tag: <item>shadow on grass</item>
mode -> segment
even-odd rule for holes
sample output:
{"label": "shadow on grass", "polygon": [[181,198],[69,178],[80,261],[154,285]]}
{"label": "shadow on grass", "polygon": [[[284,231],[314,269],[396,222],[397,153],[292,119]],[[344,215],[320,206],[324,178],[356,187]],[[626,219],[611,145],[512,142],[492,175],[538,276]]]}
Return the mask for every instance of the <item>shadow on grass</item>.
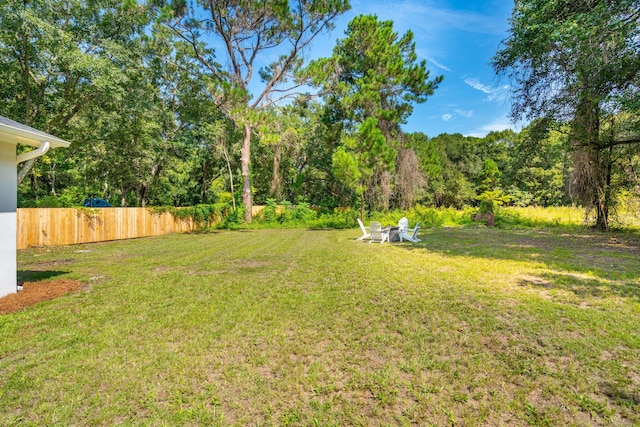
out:
{"label": "shadow on grass", "polygon": [[619,386],[615,384],[607,383],[605,387],[604,393],[612,399],[619,404],[626,406],[640,405],[640,395],[634,393],[630,393],[626,391]]}
{"label": "shadow on grass", "polygon": [[198,228],[191,231],[186,232],[183,234],[192,235],[215,234],[217,234],[221,233],[221,229],[207,228]]}
{"label": "shadow on grass", "polygon": [[554,272],[526,285],[530,285],[565,289],[580,295],[588,294],[601,297],[615,295],[640,300],[640,236],[637,232],[615,233],[605,233],[582,231],[570,233],[560,230],[520,229],[514,230],[479,228],[435,228],[420,234],[421,243],[403,245],[407,250],[423,249],[454,257],[469,257],[500,260],[529,261],[543,264]]}
{"label": "shadow on grass", "polygon": [[19,284],[27,282],[34,282],[51,279],[51,278],[69,273],[69,271],[47,271],[25,270],[17,270],[17,281]]}
{"label": "shadow on grass", "polygon": [[581,277],[573,273],[556,273],[554,274],[543,274],[538,277],[529,277],[523,278],[520,282],[520,286],[526,286],[550,289],[561,289],[573,293],[578,296],[588,296],[600,298],[615,296],[632,299],[636,301],[640,302],[640,285],[621,281],[614,281],[603,279],[585,277]]}

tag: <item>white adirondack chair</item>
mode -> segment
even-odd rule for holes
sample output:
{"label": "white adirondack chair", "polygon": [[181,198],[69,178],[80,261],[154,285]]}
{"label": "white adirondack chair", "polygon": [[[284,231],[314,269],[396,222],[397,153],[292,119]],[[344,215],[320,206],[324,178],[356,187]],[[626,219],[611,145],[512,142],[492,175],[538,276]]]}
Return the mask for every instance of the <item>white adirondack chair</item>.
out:
{"label": "white adirondack chair", "polygon": [[408,219],[405,217],[403,217],[399,220],[398,225],[400,234],[404,233],[402,232],[406,233],[408,229]]}
{"label": "white adirondack chair", "polygon": [[421,227],[421,222],[418,222],[414,228],[415,229],[409,229],[409,231],[411,234],[411,235],[415,242],[419,242],[422,240],[417,237],[417,236]]}
{"label": "white adirondack chair", "polygon": [[359,218],[357,218],[357,220],[363,234],[362,236],[357,239],[358,240],[363,240],[367,239],[371,237],[371,234],[366,229],[370,227],[365,227],[361,219]]}
{"label": "white adirondack chair", "polygon": [[400,241],[406,240],[412,242],[418,242],[422,241],[416,237],[421,227],[421,222],[418,222],[415,227],[416,228],[410,229],[408,227],[408,221],[406,218],[402,218],[399,223],[400,233],[399,232]]}
{"label": "white adirondack chair", "polygon": [[388,240],[389,235],[388,231],[384,231],[382,228],[381,223],[373,220],[370,224],[370,233],[371,235],[369,243],[376,242],[383,243]]}

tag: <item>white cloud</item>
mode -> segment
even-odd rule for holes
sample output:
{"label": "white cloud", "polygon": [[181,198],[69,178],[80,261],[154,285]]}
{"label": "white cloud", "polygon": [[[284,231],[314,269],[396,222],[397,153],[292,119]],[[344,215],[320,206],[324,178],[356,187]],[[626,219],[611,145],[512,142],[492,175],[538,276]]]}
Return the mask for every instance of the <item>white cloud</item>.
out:
{"label": "white cloud", "polygon": [[496,121],[489,124],[482,126],[481,129],[486,132],[497,131],[502,131],[508,129],[514,129],[514,125],[511,122],[507,121]]}
{"label": "white cloud", "polygon": [[510,87],[509,85],[495,86],[489,86],[482,83],[476,78],[465,78],[464,82],[471,87],[488,95],[487,98],[488,101],[505,101],[507,98],[509,93]]}
{"label": "white cloud", "polygon": [[467,118],[471,118],[474,114],[474,110],[468,110],[456,109],[455,112],[456,113],[461,116]]}
{"label": "white cloud", "polygon": [[455,116],[460,116],[465,118],[469,118],[473,116],[474,112],[473,110],[454,109],[453,113],[446,113],[444,114],[440,117],[442,121],[448,122],[457,117]]}
{"label": "white cloud", "polygon": [[465,78],[464,81],[465,83],[475,89],[483,92],[487,94],[493,93],[492,92],[492,88],[488,86],[481,83],[478,79],[474,78]]}
{"label": "white cloud", "polygon": [[430,57],[426,57],[427,61],[428,64],[432,64],[438,68],[439,68],[446,71],[451,71],[451,69],[435,60],[434,58]]}
{"label": "white cloud", "polygon": [[420,32],[432,31],[436,28],[452,28],[473,33],[494,34],[503,35],[507,24],[504,19],[470,11],[456,10],[438,7],[436,2],[430,1],[401,0],[397,1],[363,2],[353,1],[353,7],[364,8],[370,13],[376,14],[381,19],[389,19],[395,22],[409,22],[414,31],[419,28]]}

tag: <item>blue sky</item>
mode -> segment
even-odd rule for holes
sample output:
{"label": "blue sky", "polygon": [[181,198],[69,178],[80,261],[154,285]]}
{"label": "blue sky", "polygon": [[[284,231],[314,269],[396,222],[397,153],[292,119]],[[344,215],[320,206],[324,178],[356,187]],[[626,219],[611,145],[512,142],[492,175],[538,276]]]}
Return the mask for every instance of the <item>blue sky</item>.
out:
{"label": "blue sky", "polygon": [[426,103],[416,106],[412,115],[403,129],[407,132],[422,132],[432,137],[442,133],[459,133],[469,136],[484,136],[491,130],[518,129],[509,120],[509,81],[496,78],[490,63],[501,41],[506,37],[513,4],[513,0],[413,0],[383,1],[351,0],[352,9],[339,18],[333,31],[316,39],[310,54],[310,59],[330,55],[336,40],[344,37],[344,32],[349,21],[359,14],[377,15],[380,20],[393,20],[396,33],[403,34],[408,30],[413,31],[418,57],[426,60],[431,76],[444,75],[444,81]]}

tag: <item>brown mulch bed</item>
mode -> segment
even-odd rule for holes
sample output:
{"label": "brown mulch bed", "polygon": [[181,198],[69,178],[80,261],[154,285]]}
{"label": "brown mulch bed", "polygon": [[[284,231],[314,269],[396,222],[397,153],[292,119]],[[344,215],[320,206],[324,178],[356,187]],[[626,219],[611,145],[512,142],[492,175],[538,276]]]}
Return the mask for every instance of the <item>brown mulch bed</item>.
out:
{"label": "brown mulch bed", "polygon": [[24,282],[23,289],[15,294],[11,294],[4,297],[0,298],[0,314],[5,314],[21,310],[28,306],[33,305],[41,301],[49,300],[60,296],[67,293],[76,291],[81,287],[81,283],[75,280],[55,280],[32,282]]}

